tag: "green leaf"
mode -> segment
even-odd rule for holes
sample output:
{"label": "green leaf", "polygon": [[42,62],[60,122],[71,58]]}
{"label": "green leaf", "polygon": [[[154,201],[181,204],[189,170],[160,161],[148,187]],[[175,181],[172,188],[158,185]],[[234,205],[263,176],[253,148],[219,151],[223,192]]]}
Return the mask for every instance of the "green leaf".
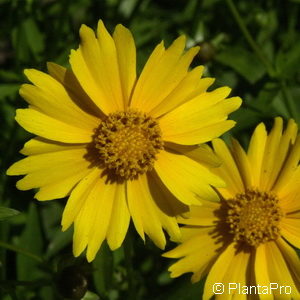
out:
{"label": "green leaf", "polygon": [[32,57],[38,60],[41,54],[44,50],[45,45],[43,36],[39,30],[38,26],[32,18],[27,18],[18,26],[12,29],[12,38],[17,60],[28,63]]}
{"label": "green leaf", "polygon": [[87,291],[83,298],[80,300],[100,300],[100,297],[96,294],[89,291]]}
{"label": "green leaf", "polygon": [[252,84],[256,82],[260,79],[266,74],[266,70],[264,66],[258,59],[255,55],[241,47],[231,47],[224,50],[216,55],[216,60],[221,63],[232,68]]}
{"label": "green leaf", "polygon": [[17,93],[20,87],[20,85],[18,84],[0,84],[0,100],[2,100],[8,97],[10,98],[14,97]]}
{"label": "green leaf", "polygon": [[25,20],[23,24],[24,32],[26,36],[27,42],[32,53],[36,59],[38,59],[40,54],[43,52],[44,48],[44,39],[34,19],[30,18],[26,20]]}
{"label": "green leaf", "polygon": [[[30,205],[28,214],[27,219],[27,223],[25,228],[21,235],[18,245],[34,254],[42,256],[42,251],[43,243],[41,231],[41,226],[37,209],[35,204],[32,202]],[[29,257],[25,256],[21,254],[17,254],[17,268],[18,280],[32,280],[36,279],[40,277],[41,272],[38,267],[38,262]]]}
{"label": "green leaf", "polygon": [[6,219],[17,215],[21,213],[20,212],[16,210],[6,207],[0,206],[0,220],[4,220]]}
{"label": "green leaf", "polygon": [[14,50],[16,62],[28,62],[30,59],[30,51],[26,38],[22,24],[18,26],[14,28],[13,27],[11,31],[12,37],[12,42]]}
{"label": "green leaf", "polygon": [[286,51],[280,50],[276,58],[276,66],[278,70],[281,75],[282,76],[286,78],[292,78],[295,74],[295,73],[299,72],[300,56],[300,43],[299,41],[294,44],[292,48]]}
{"label": "green leaf", "polygon": [[21,81],[22,79],[22,74],[18,73],[8,70],[0,69],[0,76],[1,80],[8,81]]}
{"label": "green leaf", "polygon": [[271,82],[267,82],[261,89],[256,97],[250,97],[252,98],[246,100],[246,103],[249,107],[265,116],[269,117],[273,116],[274,112],[270,109],[270,107],[280,92],[280,86],[276,83]]}
{"label": "green leaf", "polygon": [[237,122],[235,127],[231,130],[231,133],[234,134],[242,130],[249,130],[247,129],[254,127],[261,119],[262,115],[263,114],[257,111],[256,111],[251,108],[247,107],[248,108],[242,107],[230,115],[230,118]]}
{"label": "green leaf", "polygon": [[155,299],[158,300],[166,300],[164,299],[173,300],[189,300],[202,299],[201,296],[203,292],[204,280],[194,284],[191,283],[190,279],[185,280],[179,279],[175,279],[176,283],[171,290],[161,294],[160,296]]}
{"label": "green leaf", "polygon": [[113,280],[113,255],[106,242],[102,244],[101,248],[93,262],[93,269],[94,267],[93,278],[94,282],[97,292],[101,295],[106,296],[109,289],[111,288]]}
{"label": "green leaf", "polygon": [[48,247],[46,254],[46,257],[49,258],[55,255],[61,250],[69,244],[70,244],[72,240],[73,232],[72,228],[69,228],[67,231],[63,232],[59,229],[58,229],[56,234],[49,244]]}

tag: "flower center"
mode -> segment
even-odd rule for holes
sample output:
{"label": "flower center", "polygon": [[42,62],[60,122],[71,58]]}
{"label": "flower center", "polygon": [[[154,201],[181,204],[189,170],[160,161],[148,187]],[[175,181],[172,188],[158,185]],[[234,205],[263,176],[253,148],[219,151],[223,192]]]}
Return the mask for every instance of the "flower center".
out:
{"label": "flower center", "polygon": [[278,205],[278,198],[273,194],[252,189],[248,189],[245,193],[237,194],[234,199],[229,199],[227,203],[229,207],[227,213],[226,221],[230,227],[230,233],[234,234],[234,241],[246,242],[248,245],[256,247],[262,243],[277,239],[280,233],[279,223],[283,215],[281,208]]}
{"label": "flower center", "polygon": [[127,180],[136,178],[139,175],[144,173],[152,169],[156,158],[156,154],[163,148],[163,143],[160,128],[156,120],[143,113],[132,110],[110,113],[105,120],[98,127],[94,138],[95,146],[106,168],[110,169],[118,178]]}

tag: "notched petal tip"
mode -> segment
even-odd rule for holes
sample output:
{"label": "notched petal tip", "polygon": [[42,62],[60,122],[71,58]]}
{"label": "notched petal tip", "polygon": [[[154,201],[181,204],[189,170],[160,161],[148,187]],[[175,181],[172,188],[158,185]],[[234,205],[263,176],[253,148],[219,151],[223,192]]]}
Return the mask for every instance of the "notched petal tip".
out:
{"label": "notched petal tip", "polygon": [[134,39],[130,30],[126,27],[121,24],[118,24],[115,28],[114,32],[113,33],[114,40],[118,35],[121,36],[125,36],[123,37],[128,38],[132,40],[134,44]]}
{"label": "notched petal tip", "polygon": [[22,116],[23,112],[24,112],[28,109],[24,108],[26,109],[18,109],[16,110],[15,121],[22,127],[21,123],[20,123],[22,119]]}
{"label": "notched petal tip", "polygon": [[95,38],[95,33],[93,29],[84,24],[82,24],[79,30],[80,40],[81,38],[81,43],[82,43],[91,36]]}
{"label": "notched petal tip", "polygon": [[189,48],[187,52],[192,52],[193,53],[193,57],[197,55],[200,50],[200,47],[199,46],[196,46]]}
{"label": "notched petal tip", "polygon": [[[222,96],[224,99],[228,97],[232,90],[230,87],[226,86],[222,87],[221,87],[213,91],[218,91],[221,95],[222,93]],[[230,99],[229,97],[228,99]]]}

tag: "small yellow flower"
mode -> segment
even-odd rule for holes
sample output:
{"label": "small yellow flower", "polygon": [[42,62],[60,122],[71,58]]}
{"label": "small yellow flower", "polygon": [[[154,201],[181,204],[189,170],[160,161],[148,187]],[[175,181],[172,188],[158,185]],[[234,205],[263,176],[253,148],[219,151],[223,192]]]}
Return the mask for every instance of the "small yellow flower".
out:
{"label": "small yellow flower", "polygon": [[7,173],[11,175],[27,175],[16,184],[20,190],[40,188],[35,197],[39,200],[48,200],[70,196],[63,214],[62,223],[63,231],[74,223],[74,255],[78,256],[87,246],[87,260],[92,261],[102,243],[106,238],[111,249],[116,249],[123,243],[131,217],[138,233],[144,239],[145,232],[159,248],[164,248],[166,242],[163,228],[177,241],[180,237],[180,232],[175,216],[187,210],[187,205],[199,203],[199,198],[213,199],[217,196],[211,186],[221,186],[225,183],[208,170],[206,166],[218,164],[212,152],[204,144],[199,148],[193,145],[207,142],[233,127],[235,122],[226,119],[229,113],[237,109],[242,102],[238,97],[225,99],[230,92],[230,88],[224,87],[211,92],[205,92],[213,82],[212,78],[200,79],[203,69],[201,65],[188,72],[189,65],[198,51],[197,46],[184,53],[185,39],[182,35],[166,50],[161,42],[153,51],[140,76],[136,78],[136,53],[134,41],[129,30],[119,24],[111,37],[100,20],[96,37],[93,30],[84,25],[80,29],[81,42],[78,50],[72,52],[70,56],[71,71],[52,63],[48,64],[49,75],[32,69],[24,71],[26,75],[33,84],[24,84],[19,93],[30,104],[29,108],[17,110],[16,120],[26,130],[39,136],[26,143],[21,153],[29,156],[10,167]]}
{"label": "small yellow flower", "polygon": [[[233,141],[232,148],[228,149],[224,142],[219,139],[213,141],[214,150],[223,162],[220,168],[214,170],[227,184],[227,188],[218,188],[221,200],[219,203],[206,201],[202,207],[192,206],[189,219],[180,218],[179,222],[187,225],[182,228],[183,243],[163,256],[171,258],[182,258],[170,267],[172,278],[187,272],[193,272],[192,281],[195,282],[207,275],[204,291],[203,299],[208,300],[214,295],[214,284],[222,283],[224,288],[224,294],[216,295],[216,299],[257,299],[258,290],[261,285],[259,299],[300,299],[300,260],[292,246],[300,248],[300,168],[299,164],[300,152],[300,137],[297,133],[298,129],[294,121],[290,120],[286,129],[283,133],[283,122],[281,118],[276,118],[272,131],[267,135],[264,124],[258,125],[251,139],[247,155],[237,141]],[[253,287],[251,293],[246,294],[248,286],[257,286],[256,292]],[[274,283],[272,291],[270,287],[270,283]]]}

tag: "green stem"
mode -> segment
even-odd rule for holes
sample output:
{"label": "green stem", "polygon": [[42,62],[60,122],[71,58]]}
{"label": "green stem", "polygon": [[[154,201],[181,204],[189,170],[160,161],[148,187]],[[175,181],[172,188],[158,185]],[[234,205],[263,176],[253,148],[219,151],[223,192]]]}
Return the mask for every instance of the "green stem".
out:
{"label": "green stem", "polygon": [[230,10],[240,29],[247,41],[250,46],[264,65],[270,77],[272,78],[276,76],[276,73],[272,65],[268,60],[263,53],[260,48],[252,37],[244,23],[235,5],[232,0],[226,0],[226,2]]}
{"label": "green stem", "polygon": [[2,247],[10,250],[27,256],[32,258],[40,263],[44,262],[42,261],[44,260],[40,257],[30,252],[29,251],[18,247],[7,243],[2,241],[0,241],[0,247]]}
{"label": "green stem", "polygon": [[130,230],[129,232],[128,230],[126,238],[123,245],[124,252],[125,258],[125,264],[127,273],[128,285],[129,295],[128,299],[136,299],[136,290],[135,285],[133,265],[132,261],[133,251],[133,247],[132,238],[130,234]]}

